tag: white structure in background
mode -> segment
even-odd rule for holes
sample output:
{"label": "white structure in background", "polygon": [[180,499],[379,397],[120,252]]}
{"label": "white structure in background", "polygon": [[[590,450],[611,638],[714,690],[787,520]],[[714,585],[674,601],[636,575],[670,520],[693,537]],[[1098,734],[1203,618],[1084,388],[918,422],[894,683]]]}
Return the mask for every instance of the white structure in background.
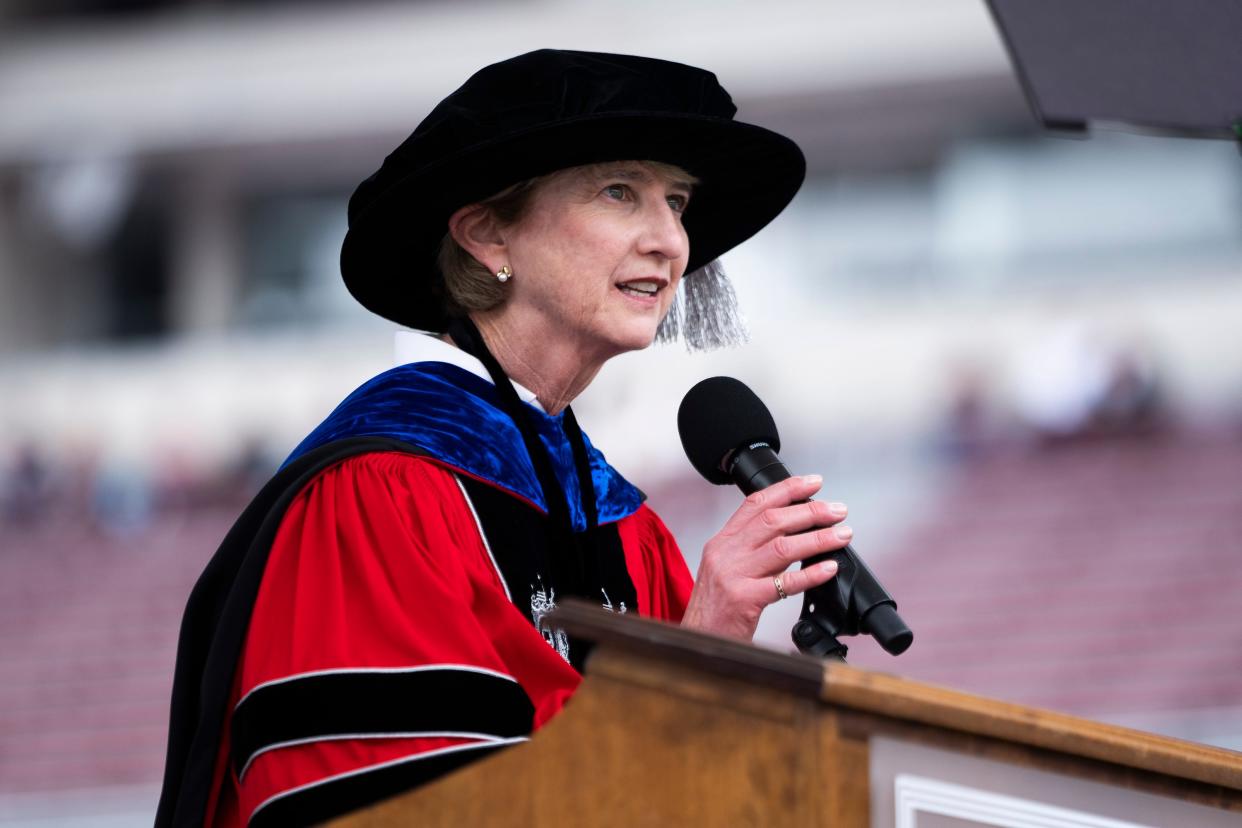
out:
{"label": "white structure in background", "polygon": [[[153,439],[177,436],[215,453],[223,436],[248,432],[291,441],[359,379],[385,366],[388,346],[384,325],[355,306],[340,285],[335,263],[344,229],[343,198],[442,96],[474,70],[498,57],[552,44],[671,57],[710,67],[725,81],[747,117],[793,134],[807,150],[813,173],[929,165],[962,124],[1025,118],[989,20],[976,3],[885,2],[864,7],[806,2],[742,4],[640,2],[618,5],[546,1],[520,3],[434,3],[272,8],[254,12],[196,7],[106,21],[8,28],[0,45],[0,181],[11,184],[0,204],[0,354],[0,382],[22,384],[24,403],[3,413],[5,434],[61,429],[141,457]],[[778,289],[795,272],[823,268],[799,249],[804,242],[785,233],[779,262],[767,251],[751,269],[739,251],[736,272],[741,291]],[[79,412],[61,405],[68,381],[91,390],[95,424],[74,423]],[[757,353],[764,353],[764,295],[752,297]],[[106,347],[127,340],[164,343],[157,350]]]}

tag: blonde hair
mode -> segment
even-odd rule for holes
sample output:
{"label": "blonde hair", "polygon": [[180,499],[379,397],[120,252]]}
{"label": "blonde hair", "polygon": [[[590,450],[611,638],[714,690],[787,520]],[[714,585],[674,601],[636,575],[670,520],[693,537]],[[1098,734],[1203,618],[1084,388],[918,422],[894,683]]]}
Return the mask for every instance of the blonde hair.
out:
{"label": "blonde hair", "polygon": [[[459,316],[493,309],[502,305],[508,294],[505,284],[501,283],[492,272],[457,243],[450,233],[446,233],[441,242],[437,259],[437,265],[443,281],[446,308],[450,316]],[[479,202],[503,225],[512,225],[524,218],[534,195],[541,187],[553,178],[569,174],[589,175],[614,164],[600,163],[568,168],[545,175],[520,181]],[[697,184],[698,180],[680,167],[662,162],[642,161],[642,165],[658,176],[690,186]]]}

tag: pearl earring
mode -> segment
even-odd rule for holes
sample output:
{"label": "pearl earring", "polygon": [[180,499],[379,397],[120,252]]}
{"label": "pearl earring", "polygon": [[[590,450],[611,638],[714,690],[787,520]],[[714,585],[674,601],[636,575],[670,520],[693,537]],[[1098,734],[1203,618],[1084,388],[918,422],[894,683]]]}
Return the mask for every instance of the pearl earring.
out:
{"label": "pearl earring", "polygon": [[512,275],[512,270],[508,265],[504,265],[496,274],[496,277],[499,282],[504,283],[510,279]]}

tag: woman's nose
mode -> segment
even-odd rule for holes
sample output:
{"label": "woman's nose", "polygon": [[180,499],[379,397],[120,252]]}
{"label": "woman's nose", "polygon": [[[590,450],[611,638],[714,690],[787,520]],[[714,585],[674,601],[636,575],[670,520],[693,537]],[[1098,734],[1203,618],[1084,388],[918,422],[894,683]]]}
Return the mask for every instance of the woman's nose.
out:
{"label": "woman's nose", "polygon": [[640,252],[644,254],[654,253],[670,260],[683,259],[688,256],[688,237],[682,224],[680,214],[673,210],[662,198],[659,203],[645,212],[645,222],[644,231],[640,240]]}

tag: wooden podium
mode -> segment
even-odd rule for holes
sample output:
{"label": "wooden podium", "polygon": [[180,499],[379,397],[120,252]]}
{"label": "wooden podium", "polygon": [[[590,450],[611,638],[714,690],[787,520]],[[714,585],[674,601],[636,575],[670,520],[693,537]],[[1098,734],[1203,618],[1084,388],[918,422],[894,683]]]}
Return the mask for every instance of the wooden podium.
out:
{"label": "wooden podium", "polygon": [[349,828],[406,826],[633,825],[974,828],[978,826],[1116,828],[1151,826],[1186,828],[1242,825],[1242,754],[974,696],[797,655],[781,654],[579,604],[561,606],[551,618],[555,626],[597,643],[580,689],[562,713],[526,743],[501,752],[418,789],[332,822]]}

